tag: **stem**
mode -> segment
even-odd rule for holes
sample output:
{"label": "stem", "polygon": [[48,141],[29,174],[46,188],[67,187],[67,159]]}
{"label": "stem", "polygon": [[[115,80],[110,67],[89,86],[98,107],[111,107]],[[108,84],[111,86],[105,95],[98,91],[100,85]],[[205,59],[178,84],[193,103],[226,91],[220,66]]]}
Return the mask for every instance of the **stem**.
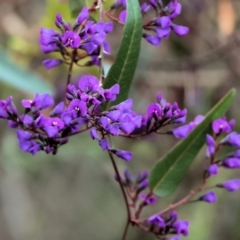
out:
{"label": "stem", "polygon": [[130,221],[127,221],[124,231],[122,238],[122,240],[125,240],[127,235],[128,230],[130,225]]}
{"label": "stem", "polygon": [[[190,201],[192,197],[196,195],[198,193],[202,191],[204,191],[209,188],[207,187],[205,187],[207,180],[204,176],[202,184],[195,190],[190,191],[190,193],[186,196],[180,200],[173,204],[169,204],[169,206],[161,211],[162,212],[156,213],[160,215],[161,215],[166,213],[172,210],[177,208],[178,207],[189,203],[196,202],[194,199],[194,201]],[[149,218],[145,218],[143,219],[135,219],[135,223],[139,225],[140,224],[146,221]],[[211,186],[210,188],[212,188]]]}
{"label": "stem", "polygon": [[[67,91],[67,86],[70,84],[71,80],[73,65],[75,59],[76,51],[74,50],[72,54],[72,56],[68,71],[68,73],[66,85],[66,93]],[[68,101],[66,97],[65,99],[65,108],[67,105],[67,101]]]}
{"label": "stem", "polygon": [[129,208],[127,196],[122,183],[121,178],[121,177],[118,170],[117,165],[111,152],[109,150],[108,153],[110,158],[115,172],[121,189],[124,199],[127,211],[128,219],[129,222],[131,219],[131,213]]}
{"label": "stem", "polygon": [[[104,76],[103,61],[103,47],[102,45],[100,46],[99,61],[100,61],[99,72],[100,78],[99,76],[100,85],[102,86],[104,82]],[[97,6],[99,9],[99,21],[104,21],[104,10],[102,0],[98,0],[98,6]]]}
{"label": "stem", "polygon": [[127,220],[126,227],[125,227],[123,235],[122,240],[125,240],[126,238],[129,226],[129,225],[131,222],[131,214],[126,193],[123,186],[117,165],[111,152],[109,150],[108,152],[109,156],[111,160],[113,167],[119,183],[124,199],[126,207],[127,213]]}
{"label": "stem", "polygon": [[[135,218],[138,219],[145,205],[145,200],[143,200],[139,206],[138,209],[135,214]],[[152,191],[150,192],[149,192],[146,198],[147,199],[154,194],[153,193]]]}
{"label": "stem", "polygon": [[116,18],[110,14],[109,13],[105,13],[105,14],[109,19],[114,21],[118,23],[118,24],[125,25],[123,23],[118,20],[118,18]]}

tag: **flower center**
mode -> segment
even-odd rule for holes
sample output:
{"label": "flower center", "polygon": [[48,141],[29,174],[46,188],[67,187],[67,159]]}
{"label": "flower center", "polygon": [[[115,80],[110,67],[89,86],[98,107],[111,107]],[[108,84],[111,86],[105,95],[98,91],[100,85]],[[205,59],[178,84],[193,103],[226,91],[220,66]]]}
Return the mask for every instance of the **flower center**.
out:
{"label": "flower center", "polygon": [[52,123],[53,126],[55,126],[59,124],[55,121],[53,122]]}
{"label": "flower center", "polygon": [[74,41],[73,40],[72,38],[68,38],[68,42],[67,40],[68,44],[70,44]]}

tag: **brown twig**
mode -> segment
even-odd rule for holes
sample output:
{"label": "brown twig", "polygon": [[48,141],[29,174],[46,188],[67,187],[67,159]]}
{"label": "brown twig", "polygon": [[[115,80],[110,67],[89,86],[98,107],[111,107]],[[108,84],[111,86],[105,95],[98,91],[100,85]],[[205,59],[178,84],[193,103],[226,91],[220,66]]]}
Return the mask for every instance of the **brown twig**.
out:
{"label": "brown twig", "polygon": [[127,230],[128,232],[129,225],[131,222],[131,213],[128,202],[127,196],[122,183],[120,174],[116,163],[114,159],[113,155],[109,150],[108,152],[109,156],[111,160],[114,170],[120,186],[122,192],[126,207],[127,213],[127,223],[125,228],[124,231],[123,235],[122,240],[125,240],[127,235]]}

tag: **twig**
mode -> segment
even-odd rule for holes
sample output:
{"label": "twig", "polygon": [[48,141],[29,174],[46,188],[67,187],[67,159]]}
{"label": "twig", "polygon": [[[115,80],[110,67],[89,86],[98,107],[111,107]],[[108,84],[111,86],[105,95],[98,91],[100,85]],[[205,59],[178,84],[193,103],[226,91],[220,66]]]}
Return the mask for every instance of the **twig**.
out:
{"label": "twig", "polygon": [[113,155],[109,150],[108,152],[109,156],[111,160],[113,167],[119,183],[124,199],[126,207],[127,213],[127,222],[123,235],[122,240],[125,240],[126,238],[127,233],[129,225],[131,221],[131,213],[128,202],[127,196],[123,186],[117,165],[114,159]]}
{"label": "twig", "polygon": [[[69,67],[67,79],[66,86],[66,93],[67,91],[67,86],[70,84],[72,75],[73,64],[75,59],[76,53],[75,49],[72,53],[72,56],[71,61]],[[68,101],[66,97],[65,98],[65,108],[67,105],[67,101]]]}
{"label": "twig", "polygon": [[[100,45],[99,61],[100,62],[99,71],[99,77],[100,75],[99,79],[101,87],[103,85],[104,75],[104,71],[102,61],[103,63],[103,47],[104,46]],[[98,4],[97,8],[99,8],[99,21],[104,21],[104,9],[103,5],[102,0],[98,0]]]}
{"label": "twig", "polygon": [[127,221],[124,231],[122,238],[122,240],[125,240],[128,232],[128,229],[130,225],[130,221]]}

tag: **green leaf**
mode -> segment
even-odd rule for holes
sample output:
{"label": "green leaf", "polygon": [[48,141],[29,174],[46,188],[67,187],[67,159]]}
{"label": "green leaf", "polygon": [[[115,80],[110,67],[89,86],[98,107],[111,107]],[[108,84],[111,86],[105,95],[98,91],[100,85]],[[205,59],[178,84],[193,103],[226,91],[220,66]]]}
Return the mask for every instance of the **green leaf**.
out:
{"label": "green leaf", "polygon": [[53,93],[53,88],[45,81],[41,78],[35,74],[31,73],[24,69],[20,67],[16,64],[10,61],[4,51],[0,49],[0,81],[1,81],[13,86],[26,92],[34,93],[38,92],[39,93]]}
{"label": "green leaf", "polygon": [[222,98],[218,103],[211,111],[207,113],[204,120],[193,130],[187,138],[181,141],[165,156],[157,163],[151,172],[150,177],[150,189],[154,191],[155,194],[161,197],[167,196],[174,192],[177,187],[185,175],[188,169],[205,143],[206,138],[206,134],[211,130],[211,122],[216,119],[222,117],[226,112],[230,106],[232,102],[235,95],[235,90],[233,89]]}
{"label": "green leaf", "polygon": [[110,107],[110,105],[114,105],[119,103],[127,99],[129,91],[134,75],[138,60],[139,56],[141,40],[142,36],[142,18],[141,14],[138,0],[127,0],[127,17],[124,29],[123,36],[116,58],[114,63],[110,69],[106,79],[103,88],[111,88],[114,84],[118,83],[120,86],[120,93],[115,101],[106,105],[106,109]]}

